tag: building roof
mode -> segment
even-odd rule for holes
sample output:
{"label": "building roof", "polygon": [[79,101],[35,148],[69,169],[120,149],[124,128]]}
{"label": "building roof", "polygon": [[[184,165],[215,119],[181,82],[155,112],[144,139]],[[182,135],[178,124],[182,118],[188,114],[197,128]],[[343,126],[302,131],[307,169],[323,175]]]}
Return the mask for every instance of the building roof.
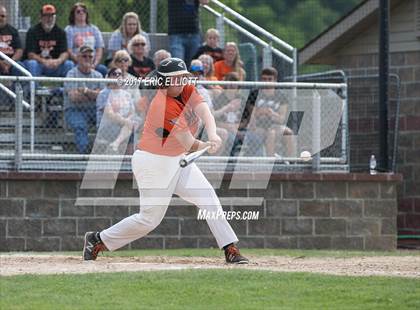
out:
{"label": "building roof", "polygon": [[[378,22],[379,4],[379,0],[364,0],[349,12],[343,16],[336,22],[310,41],[302,48],[299,51],[299,61],[301,64],[310,63],[321,63],[323,59],[330,55],[354,38],[369,27]],[[400,0],[391,0],[391,8],[400,2]]]}

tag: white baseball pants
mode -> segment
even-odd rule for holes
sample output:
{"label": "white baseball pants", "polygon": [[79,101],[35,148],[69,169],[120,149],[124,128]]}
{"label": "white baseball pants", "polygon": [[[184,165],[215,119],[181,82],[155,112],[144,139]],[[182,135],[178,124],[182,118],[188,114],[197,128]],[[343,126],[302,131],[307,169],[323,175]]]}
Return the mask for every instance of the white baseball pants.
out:
{"label": "white baseball pants", "polygon": [[[173,194],[177,195],[207,212],[216,214],[222,208],[219,200],[213,188],[198,167],[193,163],[184,168],[179,167],[179,161],[183,156],[168,156],[158,155],[138,150],[133,155],[132,166],[140,194],[140,212],[126,218],[100,233],[101,238],[108,250],[113,251],[129,243],[146,235],[159,225],[165,214]],[[237,237],[230,225],[224,217],[219,217],[215,219],[208,219],[207,223],[220,248],[228,244],[238,241]]]}

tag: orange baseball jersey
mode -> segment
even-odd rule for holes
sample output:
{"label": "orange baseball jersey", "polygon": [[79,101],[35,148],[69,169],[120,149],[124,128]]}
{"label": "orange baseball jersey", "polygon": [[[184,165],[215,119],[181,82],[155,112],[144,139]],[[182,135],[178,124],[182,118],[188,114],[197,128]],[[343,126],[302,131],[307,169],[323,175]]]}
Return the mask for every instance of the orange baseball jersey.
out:
{"label": "orange baseball jersey", "polygon": [[194,85],[186,85],[180,95],[175,98],[166,95],[166,90],[162,89],[158,91],[152,101],[148,110],[144,126],[143,132],[139,140],[138,147],[141,150],[156,154],[170,156],[176,156],[189,151],[176,139],[175,134],[179,131],[185,131],[189,130],[195,136],[200,124],[200,118],[194,113],[194,108],[204,101],[203,97],[199,94]]}

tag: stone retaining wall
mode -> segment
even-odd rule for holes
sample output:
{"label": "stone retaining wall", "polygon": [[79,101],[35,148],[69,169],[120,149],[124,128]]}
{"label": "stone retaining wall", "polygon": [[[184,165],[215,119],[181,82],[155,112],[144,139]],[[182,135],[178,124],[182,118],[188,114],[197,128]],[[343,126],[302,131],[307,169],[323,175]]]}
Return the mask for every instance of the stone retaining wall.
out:
{"label": "stone retaining wall", "polygon": [[[259,219],[243,221],[231,220],[230,222],[239,238],[241,247],[273,248],[326,249],[390,250],[396,249],[397,231],[397,210],[396,187],[402,176],[383,174],[379,175],[323,173],[319,174],[282,174],[272,175],[267,189],[252,189],[259,180],[259,174],[242,175],[244,189],[229,189],[229,182],[226,178],[217,192],[223,203],[224,210],[241,211],[259,211]],[[101,230],[138,211],[138,193],[132,186],[132,174],[121,174],[115,188],[111,190],[80,190],[82,175],[77,173],[0,173],[0,251],[49,251],[82,250],[84,232],[91,230]],[[175,197],[161,225],[148,236],[132,243],[127,248],[178,248],[217,247],[215,242],[205,222],[197,220],[197,208]],[[262,205],[245,205],[252,198],[263,197]],[[84,197],[88,205],[76,206],[76,197]],[[217,176],[208,174],[209,181],[214,182]],[[111,198],[117,205],[107,206]]]}

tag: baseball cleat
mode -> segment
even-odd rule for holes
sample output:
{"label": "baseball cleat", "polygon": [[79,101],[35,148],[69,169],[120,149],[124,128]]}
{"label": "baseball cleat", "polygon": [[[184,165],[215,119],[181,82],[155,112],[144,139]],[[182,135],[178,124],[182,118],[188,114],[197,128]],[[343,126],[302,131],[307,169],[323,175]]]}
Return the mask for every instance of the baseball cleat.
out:
{"label": "baseball cleat", "polygon": [[238,264],[248,264],[249,262],[249,260],[241,255],[238,248],[234,245],[233,244],[231,245],[225,249],[225,255],[226,261],[227,263]]}
{"label": "baseball cleat", "polygon": [[98,255],[99,251],[103,251],[107,250],[105,244],[101,241],[99,236],[99,232],[86,232],[84,239],[83,258],[85,260],[96,260],[96,259]]}

